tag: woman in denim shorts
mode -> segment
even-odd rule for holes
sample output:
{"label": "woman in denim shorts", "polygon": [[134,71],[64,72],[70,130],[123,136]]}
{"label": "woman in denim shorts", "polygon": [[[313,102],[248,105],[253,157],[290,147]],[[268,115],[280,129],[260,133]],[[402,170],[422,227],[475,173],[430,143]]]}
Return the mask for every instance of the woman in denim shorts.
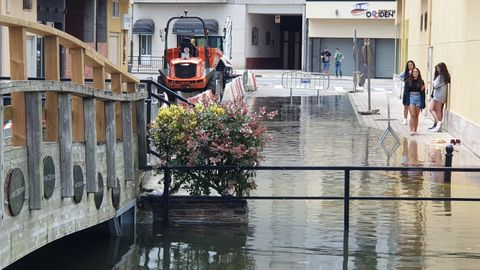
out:
{"label": "woman in denim shorts", "polygon": [[417,130],[420,110],[425,109],[425,85],[420,72],[418,68],[414,68],[412,72],[412,78],[407,84],[406,88],[410,94],[409,99],[409,111],[411,118],[409,125],[410,129],[410,135],[417,135]]}

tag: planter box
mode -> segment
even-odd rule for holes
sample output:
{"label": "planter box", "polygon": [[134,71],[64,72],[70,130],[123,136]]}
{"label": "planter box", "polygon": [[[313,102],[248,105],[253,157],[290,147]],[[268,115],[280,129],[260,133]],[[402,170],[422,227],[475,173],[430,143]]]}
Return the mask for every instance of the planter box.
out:
{"label": "planter box", "polygon": [[[247,201],[230,197],[214,197],[203,199],[187,196],[172,196],[169,201],[170,213],[170,223],[180,225],[190,224],[203,225],[235,225],[248,223],[248,208]],[[148,195],[139,197],[138,204],[137,223],[144,224],[160,224],[163,220],[163,198],[159,196]]]}

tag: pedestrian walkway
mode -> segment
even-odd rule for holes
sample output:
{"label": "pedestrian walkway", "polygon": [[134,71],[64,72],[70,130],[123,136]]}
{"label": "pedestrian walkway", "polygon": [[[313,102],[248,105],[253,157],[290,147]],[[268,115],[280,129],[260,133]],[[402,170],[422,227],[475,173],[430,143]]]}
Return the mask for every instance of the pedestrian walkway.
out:
{"label": "pedestrian walkway", "polygon": [[[361,125],[370,127],[382,130],[386,130],[388,125],[387,116],[387,97],[390,97],[391,121],[391,127],[399,137],[416,140],[417,142],[441,148],[444,148],[454,137],[445,131],[441,132],[431,132],[428,128],[433,125],[433,121],[425,114],[426,110],[422,111],[420,115],[418,131],[418,135],[410,136],[409,125],[402,125],[403,119],[403,105],[398,93],[394,93],[394,83],[392,79],[371,79],[371,110],[379,110],[379,114],[373,115],[362,115],[357,112],[368,111],[368,90],[359,87],[360,91],[352,92],[353,85],[351,76],[345,76],[341,79],[336,79],[331,77],[330,89],[320,91],[320,95],[342,95],[347,94],[357,115],[357,117]],[[257,81],[260,90],[253,94],[255,97],[264,96],[289,96],[289,89],[284,89],[281,85],[281,77],[284,72],[290,72],[287,70],[250,70],[258,76]],[[480,163],[480,157],[465,146],[461,144],[459,145],[454,145],[454,151],[453,166],[478,166]],[[302,90],[295,90],[294,95],[299,96],[312,95],[316,95],[316,91]]]}
{"label": "pedestrian walkway", "polygon": [[[425,109],[420,113],[418,131],[417,135],[411,136],[408,124],[403,126],[403,105],[401,99],[389,89],[383,90],[371,91],[371,110],[379,110],[379,114],[367,115],[358,114],[360,112],[368,110],[368,91],[364,91],[348,93],[349,97],[358,119],[361,125],[371,127],[382,130],[386,130],[388,126],[388,98],[390,98],[390,106],[391,126],[395,133],[400,137],[416,140],[417,142],[429,145],[434,145],[438,147],[443,147],[450,143],[450,139],[455,138],[446,131],[438,132],[433,132],[427,129],[433,125],[433,121],[427,117]],[[461,145],[454,145],[454,152],[453,165],[457,166],[480,165],[480,158],[465,146]]]}

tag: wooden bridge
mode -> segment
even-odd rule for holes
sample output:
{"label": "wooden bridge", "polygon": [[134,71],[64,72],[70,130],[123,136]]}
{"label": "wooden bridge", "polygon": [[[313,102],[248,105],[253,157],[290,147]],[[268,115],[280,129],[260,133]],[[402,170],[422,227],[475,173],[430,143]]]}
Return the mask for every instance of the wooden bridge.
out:
{"label": "wooden bridge", "polygon": [[[10,58],[10,80],[0,82],[0,165],[0,269],[48,243],[67,235],[110,220],[116,234],[121,232],[121,216],[125,211],[135,215],[135,201],[138,193],[141,174],[138,168],[146,164],[146,153],[145,92],[138,92],[138,80],[114,65],[101,55],[76,38],[48,26],[7,16],[0,16],[0,27],[8,27],[9,33]],[[27,80],[26,32],[43,36],[45,49],[45,80]],[[69,50],[72,74],[69,82],[60,79],[60,45]],[[91,69],[93,76],[92,85],[86,86],[85,69]],[[11,136],[4,136],[3,123],[11,120]],[[3,106],[3,96],[11,96],[11,105]]]}

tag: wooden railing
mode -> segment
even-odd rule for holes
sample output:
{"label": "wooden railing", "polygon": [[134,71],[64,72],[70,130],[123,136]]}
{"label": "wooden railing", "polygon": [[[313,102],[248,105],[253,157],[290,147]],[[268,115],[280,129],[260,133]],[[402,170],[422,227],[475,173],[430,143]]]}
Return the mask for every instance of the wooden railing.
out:
{"label": "wooden railing", "polygon": [[[107,187],[117,187],[115,159],[115,145],[117,140],[123,140],[124,170],[125,181],[134,180],[134,134],[138,135],[138,140],[145,140],[144,100],[146,96],[146,92],[137,92],[138,80],[128,73],[123,71],[77,38],[45,25],[7,16],[0,15],[0,26],[9,27],[10,67],[10,82],[0,82],[0,99],[7,94],[11,94],[11,105],[12,135],[12,146],[27,147],[29,200],[31,210],[42,208],[43,192],[42,174],[43,170],[42,156],[43,138],[45,133],[45,141],[59,143],[60,157],[61,191],[62,197],[74,197],[72,145],[75,142],[85,143],[86,193],[98,192],[97,165],[97,143],[106,143]],[[27,81],[26,32],[43,35],[45,44],[45,81]],[[71,82],[60,82],[60,45],[68,49],[71,55]],[[93,89],[85,86],[85,67],[91,67],[93,71]],[[0,101],[0,122],[3,126],[4,107]],[[111,90],[107,89],[105,82],[108,73],[111,78]],[[2,162],[3,139],[0,131],[0,162]],[[42,95],[45,95],[45,107],[42,113]],[[45,128],[42,127],[42,114],[45,115]],[[0,201],[3,201],[3,192],[0,192]],[[3,177],[2,166],[0,166],[0,176]],[[147,151],[138,149],[140,153]]]}
{"label": "wooden railing", "polygon": [[[71,57],[72,82],[84,86],[85,72],[85,66],[93,68],[93,86],[101,91],[105,89],[105,83],[106,73],[110,74],[112,82],[112,91],[116,93],[122,93],[122,82],[126,83],[127,92],[135,92],[139,80],[128,73],[121,70],[103,56],[78,39],[66,33],[45,25],[8,16],[0,15],[0,25],[9,27],[10,67],[10,80],[27,80],[27,66],[26,33],[28,32],[43,36],[45,44],[45,80],[60,81],[60,45],[69,50]],[[25,94],[21,92],[12,94],[12,122],[14,123],[12,133],[12,144],[19,146],[26,145],[26,134],[25,101]],[[58,93],[47,93],[46,101],[47,105],[46,116],[46,123],[48,131],[48,141],[58,141],[58,111],[50,108],[58,108]],[[82,101],[75,96],[72,102],[73,138],[74,142],[83,142],[85,138],[82,128],[84,121]],[[98,117],[97,130],[105,129],[105,125],[103,121],[103,103],[99,102],[96,107]],[[99,141],[105,141],[102,131],[97,135]],[[118,124],[117,137],[121,138],[121,125]],[[120,105],[116,104],[116,115],[120,116]],[[117,124],[122,123],[118,119]]]}

